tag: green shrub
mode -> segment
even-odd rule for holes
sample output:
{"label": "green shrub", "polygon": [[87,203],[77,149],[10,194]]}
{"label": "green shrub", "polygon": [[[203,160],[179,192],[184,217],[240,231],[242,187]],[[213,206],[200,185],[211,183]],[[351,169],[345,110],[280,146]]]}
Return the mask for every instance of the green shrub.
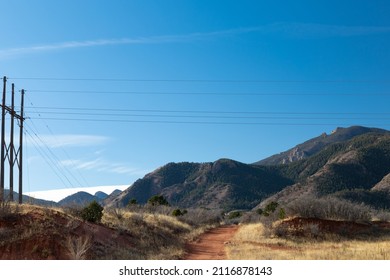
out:
{"label": "green shrub", "polygon": [[172,212],[172,216],[178,217],[176,216],[181,216],[187,213],[187,210],[183,210],[183,211],[179,209],[174,209]]}
{"label": "green shrub", "polygon": [[232,211],[234,212],[230,212],[228,215],[228,218],[231,219],[233,219],[241,217],[242,213],[238,211]]}
{"label": "green shrub", "polygon": [[279,216],[278,214],[279,218],[280,219],[282,220],[286,218],[286,212],[284,208],[280,208],[279,211]]}
{"label": "green shrub", "polygon": [[270,216],[270,214],[274,213],[279,205],[277,202],[271,202],[265,206],[264,210],[260,208],[256,210],[256,214],[257,213],[266,217]]}
{"label": "green shrub", "polygon": [[265,207],[264,211],[268,213],[272,213],[275,212],[276,208],[277,210],[278,204],[277,202],[271,202]]}
{"label": "green shrub", "polygon": [[167,200],[161,195],[156,195],[152,197],[148,200],[148,204],[153,205],[151,206],[155,206],[162,205],[169,206],[169,204]]}
{"label": "green shrub", "polygon": [[89,204],[89,205],[82,209],[81,214],[81,216],[84,221],[94,222],[100,222],[103,215],[103,211],[104,209],[100,204],[95,201],[94,201]]}
{"label": "green shrub", "polygon": [[134,198],[132,198],[129,202],[128,204],[131,205],[136,205],[137,204],[137,200]]}

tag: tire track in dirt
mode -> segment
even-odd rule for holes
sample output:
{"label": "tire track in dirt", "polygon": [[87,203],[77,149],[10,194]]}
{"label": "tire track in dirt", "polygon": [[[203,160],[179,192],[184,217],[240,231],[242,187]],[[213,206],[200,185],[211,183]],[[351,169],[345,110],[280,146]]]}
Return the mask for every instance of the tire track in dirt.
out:
{"label": "tire track in dirt", "polygon": [[187,253],[184,257],[185,260],[226,260],[225,244],[231,240],[237,231],[239,227],[238,225],[224,225],[210,230],[201,235],[200,238],[193,242],[191,242],[186,245],[186,249]]}

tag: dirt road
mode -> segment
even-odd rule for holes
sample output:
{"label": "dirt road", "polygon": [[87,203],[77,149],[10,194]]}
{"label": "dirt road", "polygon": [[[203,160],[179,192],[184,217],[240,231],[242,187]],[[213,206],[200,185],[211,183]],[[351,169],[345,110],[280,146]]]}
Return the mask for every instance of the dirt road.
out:
{"label": "dirt road", "polygon": [[186,260],[226,260],[226,254],[224,249],[226,242],[230,241],[238,229],[238,225],[227,225],[216,228],[210,230],[201,235],[197,241],[189,243],[186,247],[187,253],[184,258]]}

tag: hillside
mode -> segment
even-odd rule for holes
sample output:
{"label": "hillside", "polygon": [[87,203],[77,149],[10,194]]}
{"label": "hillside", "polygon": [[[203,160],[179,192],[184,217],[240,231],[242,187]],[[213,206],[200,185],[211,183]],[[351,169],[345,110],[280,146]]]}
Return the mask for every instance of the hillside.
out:
{"label": "hillside", "polygon": [[111,200],[120,194],[122,192],[119,190],[115,190],[109,195],[101,191],[96,192],[93,196],[92,194],[82,191],[78,192],[68,196],[58,202],[57,205],[61,207],[83,207],[93,201],[96,201],[103,205],[107,204],[107,202]]}
{"label": "hillside", "polygon": [[105,209],[101,222],[95,223],[84,221],[74,212],[63,209],[24,204],[20,205],[7,203],[0,205],[0,260],[77,260],[84,259],[99,260],[132,259],[176,259],[184,254],[184,243],[189,233],[195,229],[187,223],[181,222],[174,217],[157,213],[135,212],[124,211],[116,212]]}
{"label": "hillside", "polygon": [[[35,198],[27,195],[22,195],[22,199],[23,203],[27,203],[32,204],[43,206],[57,206],[57,203],[53,201],[50,201],[42,199]],[[10,193],[9,189],[5,189],[4,192],[4,196],[6,200],[8,200]],[[19,194],[17,192],[13,192],[13,197],[15,202],[17,202],[19,198]]]}
{"label": "hillside", "polygon": [[[74,207],[78,206],[83,207],[95,200],[96,201],[100,202],[103,200],[99,196],[93,195],[83,191],[81,191],[74,194],[70,195],[63,199],[58,202],[59,207],[69,206]],[[107,197],[107,196],[108,195],[104,196]]]}
{"label": "hillside", "polygon": [[337,128],[329,135],[325,133],[319,136],[304,142],[304,143],[298,145],[293,148],[279,154],[274,155],[265,159],[259,161],[253,164],[260,165],[273,165],[286,164],[310,157],[321,151],[328,146],[337,143],[341,143],[350,140],[355,137],[361,135],[369,133],[390,133],[390,132],[382,129],[374,128],[370,128],[359,126],[354,126],[346,128]]}
{"label": "hillside", "polygon": [[263,199],[270,195],[279,191],[285,187],[292,184],[293,181],[282,175],[277,168],[250,165],[227,159],[221,159],[211,163],[170,163],[145,176],[144,178],[137,181],[115,199],[108,204],[112,205],[122,206],[127,205],[130,199],[135,199],[140,203],[145,203],[152,196],[158,194],[165,196],[171,205],[188,208],[189,207],[201,207],[213,209],[222,209],[226,210],[237,209],[248,209],[253,207]]}
{"label": "hillside", "polygon": [[358,203],[364,203],[376,208],[388,208],[390,204],[389,188],[390,156],[390,135],[387,133],[369,133],[354,138],[346,142],[330,145],[312,157],[280,167],[283,173],[297,182],[278,193],[272,196],[262,203],[263,205],[270,201],[278,201],[283,204],[287,204],[292,201],[304,197],[322,197],[331,195]]}
{"label": "hillside", "polygon": [[117,235],[115,229],[102,225],[84,222],[78,218],[68,214],[59,209],[29,205],[10,205],[6,208],[2,208],[0,219],[0,228],[4,234],[0,235],[0,259],[16,260],[25,259],[75,259],[86,258],[97,259],[111,257],[115,257],[116,252],[121,248],[125,248],[129,250],[133,250],[131,234],[125,232],[121,235]]}
{"label": "hillside", "polygon": [[[115,198],[108,201],[107,206],[126,206],[131,199],[136,199],[138,203],[146,203],[149,198],[157,194],[165,196],[171,205],[184,208],[193,207],[199,207],[228,210],[239,209],[249,209],[264,201],[276,200],[286,203],[304,195],[311,196],[320,196],[332,195],[359,203],[363,202],[378,208],[385,208],[390,200],[386,191],[390,189],[386,175],[390,174],[390,133],[385,130],[355,126],[348,128],[338,128],[330,135],[323,135],[296,146],[303,152],[302,159],[291,157],[277,165],[260,165],[261,161],[255,164],[246,164],[228,159],[221,159],[211,163],[170,163],[158,169],[135,182],[132,186]],[[281,160],[285,153],[270,158]]]}

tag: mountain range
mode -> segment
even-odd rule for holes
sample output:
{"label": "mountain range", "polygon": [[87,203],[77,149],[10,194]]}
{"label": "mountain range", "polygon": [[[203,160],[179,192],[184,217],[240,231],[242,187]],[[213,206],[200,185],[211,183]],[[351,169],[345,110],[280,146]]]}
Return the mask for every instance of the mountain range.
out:
{"label": "mountain range", "polygon": [[155,195],[163,195],[172,206],[183,208],[198,207],[209,209],[219,209],[228,211],[236,209],[252,209],[263,206],[271,201],[275,201],[281,204],[286,204],[303,197],[314,197],[333,196],[354,202],[367,204],[377,209],[390,208],[390,131],[376,128],[370,128],[358,126],[354,126],[346,128],[337,128],[330,135],[324,133],[318,136],[281,153],[251,164],[247,164],[229,159],[220,159],[214,162],[202,163],[187,162],[169,163],[146,175],[137,181],[124,191],[117,190],[109,195],[99,191],[94,195],[84,192],[79,192],[65,198],[57,203],[50,201],[32,199],[24,196],[24,200],[36,204],[58,206],[83,206],[94,200],[109,207],[124,207],[133,199],[142,204],[147,202],[149,198]]}
{"label": "mountain range", "polygon": [[85,206],[91,202],[94,201],[100,202],[98,203],[105,205],[106,201],[120,194],[122,192],[119,190],[114,190],[111,194],[107,194],[101,191],[97,192],[93,195],[84,191],[80,191],[74,194],[68,196],[61,200],[57,203],[57,206],[64,207],[81,207]]}
{"label": "mountain range", "polygon": [[390,133],[387,131],[382,129],[374,128],[370,128],[359,126],[354,126],[347,128],[342,128],[338,127],[328,135],[327,133],[323,133],[319,136],[309,140],[303,143],[298,145],[293,148],[281,153],[272,156],[254,163],[258,165],[272,165],[285,164],[297,161],[303,159],[307,158],[319,152],[328,146],[333,144],[347,141],[357,136],[369,133]]}
{"label": "mountain range", "polygon": [[[111,194],[107,194],[101,191],[97,192],[93,195],[89,193],[82,191],[77,192],[68,196],[57,202],[54,201],[35,198],[27,195],[23,195],[22,198],[23,203],[25,203],[43,206],[56,207],[81,207],[85,206],[91,202],[96,201],[104,205],[106,201],[120,194],[121,190],[116,189]],[[9,190],[5,188],[4,193],[5,200],[8,200],[9,196]],[[18,193],[14,191],[13,195],[15,203],[18,200]]]}
{"label": "mountain range", "polygon": [[135,199],[140,203],[145,203],[151,196],[159,194],[167,198],[171,205],[179,207],[199,207],[228,210],[237,209],[252,209],[262,202],[271,200],[286,203],[304,195],[318,196],[336,196],[359,203],[365,203],[378,208],[386,208],[390,203],[389,193],[390,169],[390,132],[382,129],[355,126],[347,128],[337,128],[329,135],[325,133],[296,146],[289,150],[252,164],[247,164],[228,159],[222,159],[208,163],[169,163],[148,174],[117,196],[113,197],[107,201],[107,205],[119,207],[127,205],[131,199]]}

